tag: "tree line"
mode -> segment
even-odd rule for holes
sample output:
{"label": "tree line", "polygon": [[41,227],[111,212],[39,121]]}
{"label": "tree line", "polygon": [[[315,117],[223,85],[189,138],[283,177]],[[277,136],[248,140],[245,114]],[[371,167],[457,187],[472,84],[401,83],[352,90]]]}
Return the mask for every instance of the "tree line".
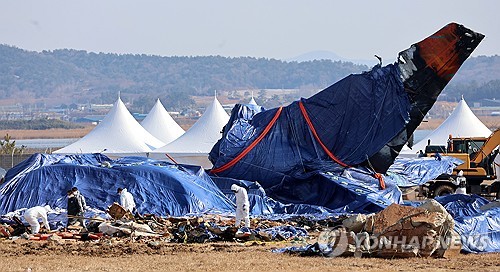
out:
{"label": "tree line", "polygon": [[11,129],[18,130],[43,130],[55,128],[69,129],[80,128],[84,126],[73,123],[56,119],[50,119],[38,118],[40,119],[24,120],[0,120],[0,130],[7,130]]}
{"label": "tree line", "polygon": [[[8,99],[18,97],[32,97],[36,99],[46,99],[49,104],[55,97],[59,103],[113,103],[119,92],[132,98],[134,106],[161,98],[169,110],[181,110],[194,104],[192,96],[213,95],[214,90],[259,89],[294,89],[317,90],[323,89],[350,74],[370,70],[368,66],[346,62],[326,60],[319,60],[303,62],[289,62],[273,59],[248,57],[196,56],[195,57],[179,56],[168,57],[140,54],[128,54],[96,53],[79,50],[65,49],[49,51],[34,52],[0,44],[0,99]],[[500,56],[481,56],[468,59],[444,92],[442,99],[455,101],[463,94],[468,101],[475,101],[485,98],[500,99]]]}

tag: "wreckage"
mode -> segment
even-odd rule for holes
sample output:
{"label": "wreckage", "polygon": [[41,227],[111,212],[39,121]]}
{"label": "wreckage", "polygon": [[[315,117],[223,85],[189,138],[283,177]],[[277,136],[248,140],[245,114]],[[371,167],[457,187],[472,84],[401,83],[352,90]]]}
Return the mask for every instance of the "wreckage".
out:
{"label": "wreckage", "polygon": [[[116,192],[117,187],[127,188],[135,197],[139,212],[165,216],[174,216],[212,214],[231,214],[234,210],[234,196],[229,189],[232,184],[238,184],[248,189],[252,216],[275,216],[314,214],[315,218],[357,213],[366,214],[380,212],[394,204],[403,204],[399,186],[419,184],[424,179],[439,175],[433,170],[447,171],[454,168],[454,162],[445,160],[427,160],[425,172],[408,165],[399,167],[411,177],[403,177],[388,170],[398,153],[436,100],[439,94],[484,36],[457,24],[449,24],[431,36],[400,53],[398,61],[384,67],[377,65],[372,70],[359,75],[351,75],[308,99],[302,99],[286,107],[268,110],[255,105],[236,105],[219,141],[209,154],[214,166],[209,175],[201,167],[175,164],[139,157],[127,157],[114,161],[101,154],[60,155],[36,154],[10,170],[0,188],[0,213],[13,212],[23,208],[46,204],[59,208],[65,208],[65,192],[75,185],[85,195],[89,206],[103,211],[117,199]],[[207,230],[219,235],[225,235],[225,229],[200,224],[190,227],[190,233],[201,233],[202,238],[185,239],[183,242],[203,240]],[[429,225],[444,226],[418,217],[398,222],[405,225],[418,221],[427,231]],[[186,224],[178,228],[177,241],[181,241],[186,233]],[[125,233],[136,227],[121,225],[118,230]],[[429,248],[421,254],[428,256],[435,252],[437,248]],[[109,231],[116,231],[116,226],[102,225]],[[372,230],[368,235],[380,235]],[[452,228],[447,220],[446,230]],[[257,233],[264,238],[270,235]],[[477,218],[482,218],[483,214],[476,214]],[[499,248],[495,244],[489,250]]]}
{"label": "wreckage", "polygon": [[[349,76],[308,99],[302,99],[286,107],[268,110],[255,105],[236,105],[219,141],[209,154],[214,166],[210,172],[213,180],[198,167],[175,165],[149,159],[129,157],[114,161],[95,155],[58,157],[54,155],[38,154],[10,170],[0,190],[0,210],[5,213],[24,207],[46,203],[63,207],[64,192],[73,185],[80,188],[96,208],[105,209],[113,197],[117,187],[126,187],[143,203],[141,212],[169,215],[214,211],[225,212],[234,208],[233,204],[212,181],[225,177],[234,183],[254,182],[266,193],[261,199],[269,198],[286,205],[293,204],[320,207],[331,213],[368,213],[380,211],[392,203],[402,203],[398,179],[393,175],[382,175],[430,108],[443,88],[484,36],[457,24],[452,23],[401,53],[397,62],[383,67],[377,65],[369,72]],[[40,188],[27,192],[22,188]]]}
{"label": "wreckage", "polygon": [[[378,183],[380,188],[391,188],[391,184],[383,176],[433,104],[442,90],[480,42],[484,36],[455,23],[451,23],[429,37],[400,53],[397,62],[383,67],[379,64],[363,74],[349,76],[311,97],[297,101],[288,106],[267,110],[254,105],[238,105],[233,109],[230,120],[224,129],[222,137],[208,155],[214,166],[210,173],[217,176],[258,181],[270,197],[284,202],[313,204],[335,209],[344,207],[338,200],[345,197],[356,199],[357,193],[353,193],[354,188],[334,194],[341,183],[352,184],[352,178],[369,186]],[[339,183],[332,187],[332,183]]]}
{"label": "wreckage", "polygon": [[376,177],[380,177],[377,173],[385,173],[438,97],[440,93],[462,64],[482,40],[484,36],[455,23],[451,23],[429,37],[400,53],[397,62],[383,67],[377,65],[370,71],[357,75],[351,75],[309,98],[295,102],[288,106],[264,111],[261,107],[238,105],[234,108],[229,122],[224,129],[222,139],[214,146],[209,157],[214,166],[210,173],[219,176],[259,181],[267,189],[277,187],[294,187],[308,175],[315,171],[328,172],[341,172],[346,168],[358,168]]}

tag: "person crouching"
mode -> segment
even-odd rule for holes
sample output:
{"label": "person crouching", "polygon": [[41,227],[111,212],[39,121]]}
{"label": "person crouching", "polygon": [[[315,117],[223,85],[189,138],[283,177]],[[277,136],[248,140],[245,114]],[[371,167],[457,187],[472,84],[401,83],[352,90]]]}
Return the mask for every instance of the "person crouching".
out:
{"label": "person crouching", "polygon": [[24,218],[29,224],[31,228],[32,234],[37,234],[40,230],[40,224],[37,219],[41,219],[43,223],[45,228],[49,231],[50,231],[50,227],[48,223],[47,214],[47,212],[51,210],[50,206],[48,205],[47,205],[43,207],[41,206],[36,206],[29,209],[24,213]]}

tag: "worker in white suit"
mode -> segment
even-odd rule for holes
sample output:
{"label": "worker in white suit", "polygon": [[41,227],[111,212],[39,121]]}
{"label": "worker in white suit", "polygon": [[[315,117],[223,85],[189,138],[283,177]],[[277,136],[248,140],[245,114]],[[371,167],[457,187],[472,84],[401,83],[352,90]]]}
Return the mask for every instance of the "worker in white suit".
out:
{"label": "worker in white suit", "polygon": [[455,183],[458,186],[455,192],[455,194],[467,194],[466,191],[466,177],[463,176],[463,172],[461,169],[457,175]]}
{"label": "worker in white suit", "polygon": [[244,227],[250,227],[249,210],[249,206],[250,208],[247,192],[244,188],[239,186],[235,184],[231,185],[231,190],[235,193],[236,199],[236,221],[235,223],[236,227],[240,227],[242,221],[244,221]]}
{"label": "worker in white suit", "polygon": [[120,204],[124,209],[133,213],[135,212],[136,205],[133,197],[131,193],[126,190],[128,189],[124,188],[118,188],[118,190],[117,191],[120,196]]}
{"label": "worker in white suit", "polygon": [[48,223],[47,214],[47,212],[51,210],[50,206],[48,205],[47,205],[43,207],[41,206],[36,206],[29,209],[24,213],[24,217],[25,219],[29,224],[31,226],[32,234],[36,234],[39,232],[40,228],[40,224],[37,220],[41,219],[45,227],[48,231],[50,231],[50,227]]}

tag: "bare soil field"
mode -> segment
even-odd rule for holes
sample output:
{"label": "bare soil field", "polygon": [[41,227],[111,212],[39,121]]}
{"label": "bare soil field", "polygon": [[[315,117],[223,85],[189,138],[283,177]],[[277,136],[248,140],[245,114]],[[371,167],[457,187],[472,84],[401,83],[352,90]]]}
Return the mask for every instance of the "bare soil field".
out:
{"label": "bare soil field", "polygon": [[[74,138],[80,138],[84,136],[92,130],[96,126],[86,126],[85,128],[75,129],[61,129],[39,130],[0,130],[0,138],[7,134],[9,134],[14,139],[51,139]],[[500,116],[481,116],[480,118],[483,123],[492,130],[500,127]],[[424,130],[431,130],[437,128],[445,119],[433,119],[423,123],[417,128]],[[178,121],[185,130],[189,129],[189,128],[196,120],[188,118],[183,119]]]}
{"label": "bare soil field", "polygon": [[39,130],[0,130],[0,137],[3,138],[7,133],[11,136],[13,140],[20,139],[53,139],[74,138],[78,138],[82,137],[91,131],[95,126],[88,126],[84,128],[74,129],[61,129]]}
{"label": "bare soil field", "polygon": [[62,244],[51,241],[1,240],[0,245],[0,271],[183,271],[323,271],[470,271],[500,271],[500,253],[460,255],[442,259],[426,258],[392,259],[341,257],[332,258],[314,257],[303,257],[274,253],[270,249],[283,247],[287,245],[283,243],[270,243],[264,244],[252,243],[242,244],[234,242],[199,244],[175,244],[164,242],[153,244],[146,242],[113,241],[107,240],[92,242],[66,241]]}

